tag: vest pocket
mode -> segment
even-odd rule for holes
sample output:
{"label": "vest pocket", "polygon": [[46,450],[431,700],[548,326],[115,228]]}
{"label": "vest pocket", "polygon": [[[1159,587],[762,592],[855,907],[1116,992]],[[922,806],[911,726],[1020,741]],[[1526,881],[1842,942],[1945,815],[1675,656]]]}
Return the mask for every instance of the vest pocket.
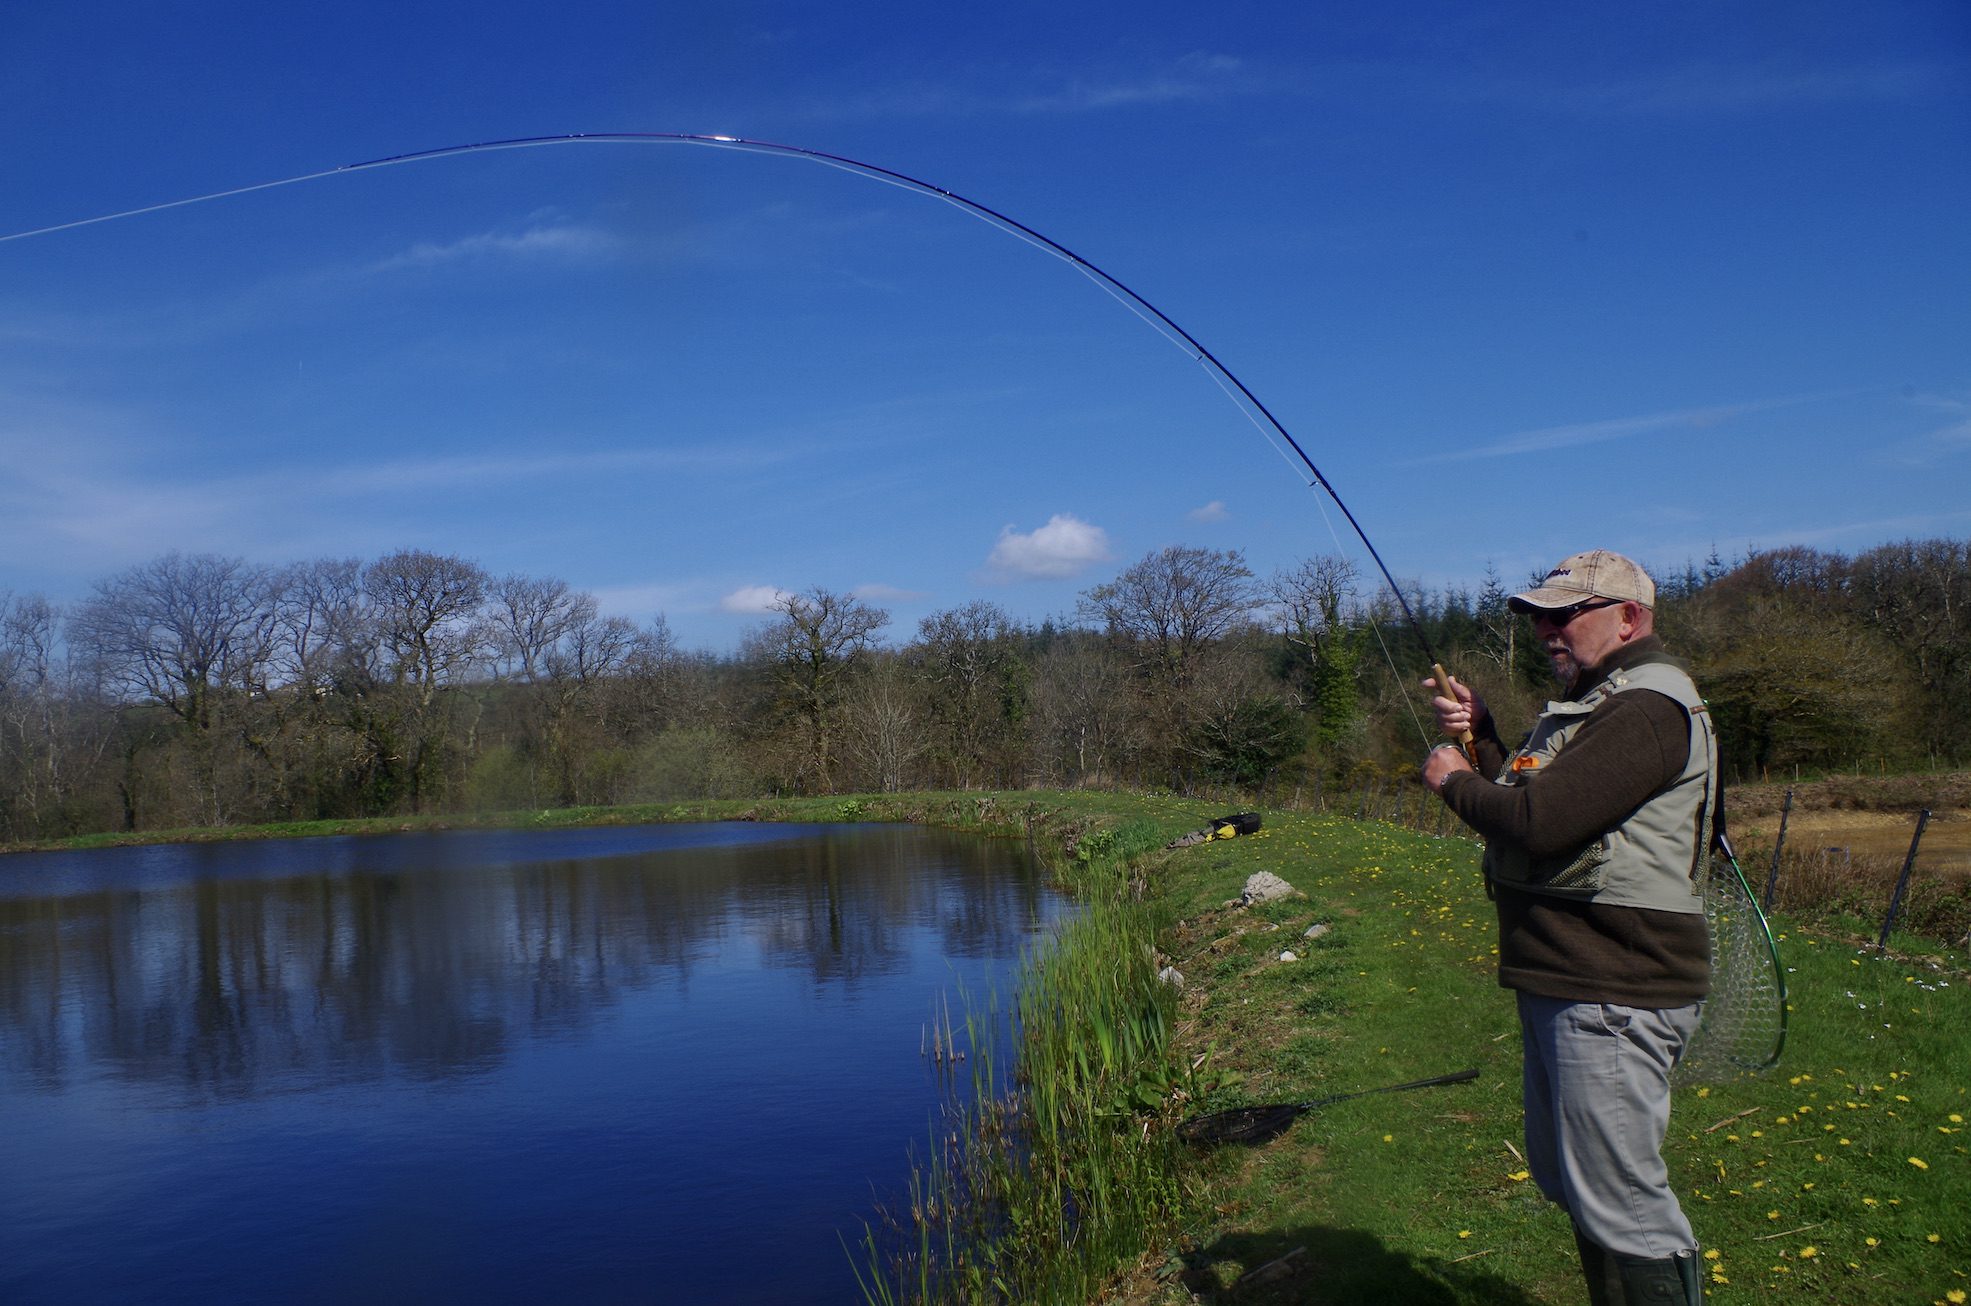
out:
{"label": "vest pocket", "polygon": [[1605,886],[1606,868],[1610,855],[1606,840],[1595,840],[1570,858],[1547,859],[1537,863],[1516,850],[1499,857],[1489,869],[1494,880],[1515,886],[1552,892],[1591,895]]}

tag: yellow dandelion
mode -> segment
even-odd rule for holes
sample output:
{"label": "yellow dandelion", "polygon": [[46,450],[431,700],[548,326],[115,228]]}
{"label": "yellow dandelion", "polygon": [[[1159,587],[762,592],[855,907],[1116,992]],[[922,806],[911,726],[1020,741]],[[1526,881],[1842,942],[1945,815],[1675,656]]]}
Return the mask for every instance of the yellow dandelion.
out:
{"label": "yellow dandelion", "polygon": [[1865,1245],[1871,1248],[1878,1247],[1880,1243],[1878,1238],[1872,1236],[1865,1238]]}
{"label": "yellow dandelion", "polygon": [[1780,1211],[1776,1210],[1768,1210],[1766,1218],[1770,1221],[1777,1221],[1780,1217]]}
{"label": "yellow dandelion", "polygon": [[1530,1177],[1530,1172],[1526,1170],[1520,1170],[1509,1173],[1506,1177],[1515,1182],[1522,1182],[1526,1180]]}
{"label": "yellow dandelion", "polygon": [[1720,1259],[1720,1252],[1715,1248],[1708,1248],[1704,1253],[1704,1259],[1712,1261],[1716,1261]]}
{"label": "yellow dandelion", "polygon": [[1467,1230],[1460,1230],[1457,1234],[1458,1239],[1467,1239],[1471,1237],[1471,1231]]}
{"label": "yellow dandelion", "polygon": [[1968,1300],[1965,1290],[1959,1289],[1952,1289],[1946,1292],[1946,1300],[1956,1306],[1960,1306]]}
{"label": "yellow dandelion", "polygon": [[1926,1170],[1929,1168],[1926,1162],[1918,1157],[1912,1156],[1908,1158],[1909,1163],[1919,1169]]}
{"label": "yellow dandelion", "polygon": [[1933,1244],[1940,1242],[1940,1235],[1934,1232],[1926,1235],[1926,1242]]}
{"label": "yellow dandelion", "polygon": [[1393,1134],[1384,1134],[1382,1141],[1387,1144],[1393,1142]]}

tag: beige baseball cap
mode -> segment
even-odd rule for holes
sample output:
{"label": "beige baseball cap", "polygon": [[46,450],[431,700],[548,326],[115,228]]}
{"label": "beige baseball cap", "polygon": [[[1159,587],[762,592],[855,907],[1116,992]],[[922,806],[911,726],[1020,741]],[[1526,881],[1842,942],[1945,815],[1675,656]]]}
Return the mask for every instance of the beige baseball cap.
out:
{"label": "beige baseball cap", "polygon": [[1529,591],[1511,596],[1507,604],[1514,610],[1524,612],[1562,608],[1599,598],[1634,602],[1653,610],[1656,586],[1643,568],[1627,557],[1605,550],[1592,550],[1569,556],[1550,571],[1539,586]]}

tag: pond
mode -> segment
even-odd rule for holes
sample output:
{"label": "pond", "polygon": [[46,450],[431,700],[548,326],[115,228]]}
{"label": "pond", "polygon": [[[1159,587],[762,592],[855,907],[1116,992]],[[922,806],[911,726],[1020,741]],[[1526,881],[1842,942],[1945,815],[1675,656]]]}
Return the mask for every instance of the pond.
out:
{"label": "pond", "polygon": [[913,1149],[922,1152],[941,1092],[922,1040],[940,1002],[1011,987],[1022,950],[1063,908],[1024,846],[911,827],[728,824],[554,831],[466,832],[132,848],[0,857],[0,1301],[19,1302],[854,1302],[862,1223],[905,1189]]}

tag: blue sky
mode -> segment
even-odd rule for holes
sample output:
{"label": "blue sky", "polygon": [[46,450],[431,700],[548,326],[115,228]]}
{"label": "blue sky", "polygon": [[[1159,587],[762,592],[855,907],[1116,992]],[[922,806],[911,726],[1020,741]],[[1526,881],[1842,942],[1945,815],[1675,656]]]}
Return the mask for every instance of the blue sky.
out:
{"label": "blue sky", "polygon": [[[1511,583],[1579,548],[1610,546],[1663,568],[1792,543],[1852,553],[1889,540],[1971,533],[1971,11],[1942,3],[991,5],[733,3],[687,11],[624,4],[176,5],[37,1],[0,8],[0,233],[19,232],[414,151],[517,137],[617,132],[730,134],[842,155],[917,177],[1001,211],[1083,255],[1155,303],[1234,370],[1309,451],[1402,578],[1476,587],[1489,565]],[[730,649],[776,590],[852,590],[892,612],[897,642],[929,611],[985,597],[1030,620],[1071,612],[1076,594],[1165,544],[1243,549],[1261,575],[1356,542],[1204,371],[1071,267],[928,197],[799,160],[687,146],[585,143],[379,168],[0,243],[0,588],[76,600],[97,580],[174,548],[274,562],[424,548],[569,582],[640,622],[661,611],[688,647]]]}

